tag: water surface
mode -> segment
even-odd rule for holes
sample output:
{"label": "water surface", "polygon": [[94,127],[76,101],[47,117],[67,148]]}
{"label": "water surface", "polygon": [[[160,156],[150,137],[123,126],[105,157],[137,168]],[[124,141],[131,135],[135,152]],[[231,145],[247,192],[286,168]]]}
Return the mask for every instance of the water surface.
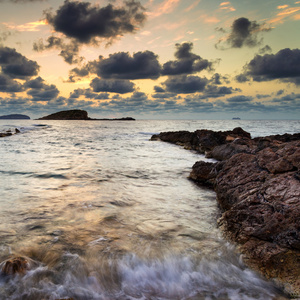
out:
{"label": "water surface", "polygon": [[12,255],[23,255],[31,259],[32,269],[22,276],[0,276],[0,299],[56,299],[67,297],[78,299],[262,299],[285,299],[273,284],[246,267],[234,246],[224,240],[216,225],[220,212],[217,206],[214,192],[197,186],[187,179],[192,166],[198,160],[207,160],[203,156],[171,144],[149,140],[152,134],[163,131],[204,129],[225,130],[240,126],[254,136],[299,131],[299,121],[158,121],[115,122],[103,121],[96,122],[74,121],[4,121],[0,123],[1,130],[18,128],[22,133],[0,139],[0,195],[0,257],[2,261]]}

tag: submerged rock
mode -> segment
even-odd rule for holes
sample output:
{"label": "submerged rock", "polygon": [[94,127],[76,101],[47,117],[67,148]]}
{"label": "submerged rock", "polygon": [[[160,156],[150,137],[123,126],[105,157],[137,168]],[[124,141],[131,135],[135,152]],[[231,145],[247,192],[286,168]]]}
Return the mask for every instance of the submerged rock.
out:
{"label": "submerged rock", "polygon": [[175,133],[162,133],[152,138],[175,143],[184,144],[189,143],[193,149],[219,161],[215,163],[199,161],[195,163],[190,174],[190,178],[200,184],[214,189],[216,193],[218,202],[223,213],[218,223],[228,238],[238,243],[245,256],[246,262],[269,278],[273,278],[284,284],[287,291],[300,295],[300,145],[300,134],[286,134],[252,139],[249,133],[237,128],[232,131],[220,132],[214,132],[207,130],[199,130],[192,133],[187,132]]}
{"label": "submerged rock", "polygon": [[[0,132],[0,137],[4,137],[11,136],[14,134],[11,130],[8,130],[4,132]],[[20,133],[20,130],[16,128],[15,129],[15,134]]]}

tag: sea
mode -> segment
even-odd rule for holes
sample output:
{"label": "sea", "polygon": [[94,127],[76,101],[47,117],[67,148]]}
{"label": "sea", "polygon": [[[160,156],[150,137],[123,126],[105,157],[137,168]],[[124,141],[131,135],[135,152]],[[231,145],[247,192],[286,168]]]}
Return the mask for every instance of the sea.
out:
{"label": "sea", "polygon": [[6,259],[15,256],[27,257],[29,271],[14,275],[0,274],[0,299],[54,299],[93,300],[172,299],[215,300],[286,299],[281,287],[247,267],[236,246],[224,238],[217,226],[217,221],[221,214],[214,191],[200,187],[188,179],[193,164],[198,160],[212,161],[197,153],[172,144],[150,140],[151,136],[160,132],[183,130],[194,131],[198,129],[229,130],[240,127],[251,133],[252,137],[300,132],[300,120],[147,120],[125,121],[50,121],[28,120],[0,120],[0,132],[19,129],[20,133],[0,138],[0,260],[2,268]]}

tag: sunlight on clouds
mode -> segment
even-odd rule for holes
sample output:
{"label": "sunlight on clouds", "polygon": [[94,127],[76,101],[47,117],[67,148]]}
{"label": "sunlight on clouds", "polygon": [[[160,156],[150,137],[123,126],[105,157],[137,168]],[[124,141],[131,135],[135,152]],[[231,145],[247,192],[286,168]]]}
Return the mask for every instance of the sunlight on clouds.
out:
{"label": "sunlight on clouds", "polygon": [[160,16],[164,14],[168,14],[172,12],[177,6],[179,4],[180,0],[165,0],[162,4],[158,5],[153,12],[147,12],[147,14],[151,17],[156,17]]}
{"label": "sunlight on clouds", "polygon": [[224,2],[220,3],[220,9],[222,10],[235,11],[236,9],[232,6],[231,2]]}
{"label": "sunlight on clouds", "polygon": [[267,22],[270,23],[282,23],[285,18],[290,17],[290,15],[294,20],[299,20],[298,15],[298,14],[295,16],[291,16],[299,11],[300,11],[300,7],[289,7],[291,8],[287,8],[280,12],[275,15],[277,16]]}
{"label": "sunlight on clouds", "polygon": [[294,16],[293,19],[296,20],[300,20],[300,14],[298,14]]}
{"label": "sunlight on clouds", "polygon": [[277,9],[284,9],[290,6],[288,5],[280,5],[282,6],[277,6]]}
{"label": "sunlight on clouds", "polygon": [[278,16],[287,15],[289,15],[294,13],[300,11],[300,7],[296,8],[289,8],[280,13],[278,13]]}
{"label": "sunlight on clouds", "polygon": [[186,12],[188,12],[194,9],[201,1],[202,0],[198,0],[196,1],[184,10]]}
{"label": "sunlight on clouds", "polygon": [[42,26],[46,25],[48,24],[46,20],[40,20],[42,21],[31,22],[20,25],[16,25],[11,23],[1,23],[4,25],[8,28],[11,29],[16,30],[20,32],[28,32],[39,31],[39,27]]}
{"label": "sunlight on clouds", "polygon": [[213,16],[203,15],[202,14],[199,18],[199,21],[200,19],[203,23],[210,24],[215,24],[220,22],[221,21],[217,18]]}

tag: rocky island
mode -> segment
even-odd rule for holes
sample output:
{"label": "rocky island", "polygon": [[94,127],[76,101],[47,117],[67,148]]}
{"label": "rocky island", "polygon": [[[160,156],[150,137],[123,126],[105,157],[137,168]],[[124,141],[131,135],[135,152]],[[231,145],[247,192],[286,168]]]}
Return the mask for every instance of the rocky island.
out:
{"label": "rocky island", "polygon": [[84,110],[69,110],[65,111],[62,111],[55,113],[49,115],[38,119],[39,120],[79,120],[98,121],[131,121],[136,119],[129,117],[120,118],[108,119],[96,119],[88,117],[88,113]]}
{"label": "rocky island", "polygon": [[245,263],[260,272],[268,278],[273,279],[282,286],[291,296],[300,297],[300,133],[269,136],[252,139],[249,133],[240,128],[236,128],[232,131],[216,132],[208,130],[165,132],[152,136],[151,140],[159,140],[184,146],[187,149],[195,150],[209,158],[214,158],[218,162],[209,162],[199,161],[195,163],[190,174],[190,179],[197,183],[215,189],[218,203],[221,209],[222,213],[218,223],[227,238],[236,243],[243,254]]}
{"label": "rocky island", "polygon": [[11,115],[6,115],[0,116],[0,119],[4,119],[7,120],[12,119],[10,120],[23,119],[30,119],[30,117],[26,115],[20,114],[9,114]]}

